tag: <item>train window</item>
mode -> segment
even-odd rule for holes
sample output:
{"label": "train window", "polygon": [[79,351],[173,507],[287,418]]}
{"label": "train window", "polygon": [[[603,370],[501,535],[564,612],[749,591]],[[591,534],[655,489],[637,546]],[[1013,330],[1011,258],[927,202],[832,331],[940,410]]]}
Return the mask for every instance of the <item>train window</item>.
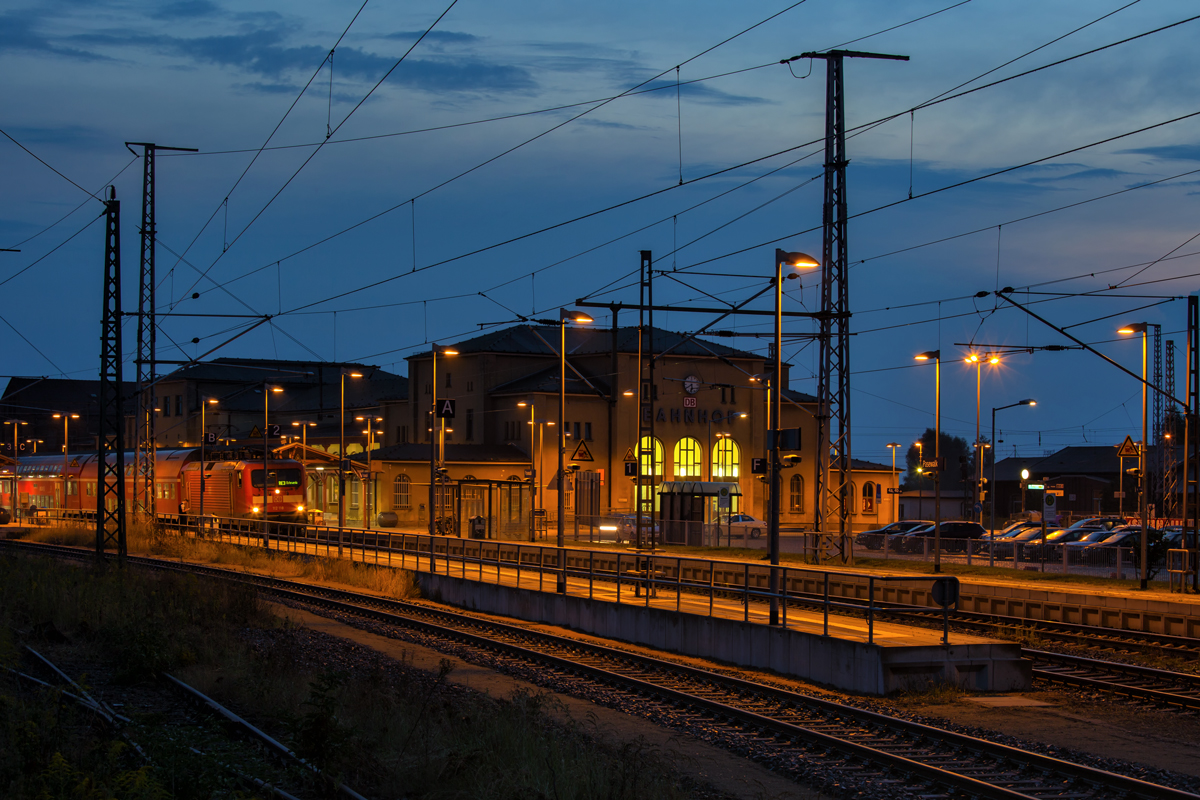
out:
{"label": "train window", "polygon": [[[302,477],[300,468],[283,468],[270,470],[267,486],[278,488],[293,488],[298,489],[302,484]],[[263,488],[262,469],[251,470],[251,485],[255,488]]]}

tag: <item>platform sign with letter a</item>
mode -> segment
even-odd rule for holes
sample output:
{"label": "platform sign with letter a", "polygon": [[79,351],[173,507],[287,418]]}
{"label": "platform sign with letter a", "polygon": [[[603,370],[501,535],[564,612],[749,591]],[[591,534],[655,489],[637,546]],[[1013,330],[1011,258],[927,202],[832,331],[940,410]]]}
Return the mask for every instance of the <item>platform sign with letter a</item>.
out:
{"label": "platform sign with letter a", "polygon": [[456,400],[447,398],[437,402],[437,417],[444,419],[453,419],[455,416],[456,404]]}
{"label": "platform sign with letter a", "polygon": [[1138,447],[1131,437],[1127,435],[1125,439],[1118,449],[1118,458],[1137,458],[1139,455]]}

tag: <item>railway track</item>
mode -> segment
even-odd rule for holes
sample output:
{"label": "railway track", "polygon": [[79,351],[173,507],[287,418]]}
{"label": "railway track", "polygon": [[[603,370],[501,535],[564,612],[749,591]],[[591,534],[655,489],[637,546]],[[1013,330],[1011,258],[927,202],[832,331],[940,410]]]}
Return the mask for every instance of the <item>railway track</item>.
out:
{"label": "railway track", "polygon": [[[634,697],[648,716],[701,725],[718,740],[735,743],[778,769],[825,780],[844,789],[851,786],[878,797],[1098,800],[1141,798],[1200,798],[1187,791],[861,709],[609,647],[548,634],[426,606],[207,567],[130,556],[130,564],[205,575],[251,584],[277,597],[392,626],[400,626],[460,649],[475,652],[484,660],[536,667],[538,675],[585,694]],[[23,549],[61,553],[73,558],[90,558],[89,553],[77,549],[24,545]]]}

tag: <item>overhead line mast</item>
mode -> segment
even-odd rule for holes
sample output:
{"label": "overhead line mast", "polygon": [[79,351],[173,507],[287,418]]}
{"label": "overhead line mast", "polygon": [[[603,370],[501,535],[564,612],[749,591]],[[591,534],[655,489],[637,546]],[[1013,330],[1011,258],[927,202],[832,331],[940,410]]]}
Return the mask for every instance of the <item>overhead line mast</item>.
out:
{"label": "overhead line mast", "polygon": [[166,147],[146,142],[124,142],[128,150],[137,155],[132,146],[143,148],[143,193],[140,232],[140,273],[138,297],[138,338],[135,361],[137,372],[137,409],[135,417],[134,511],[147,522],[153,522],[155,511],[155,454],[156,446],[154,385],[156,378],[156,337],[155,288],[156,284],[155,261],[155,151],[160,150],[199,152],[193,148]]}
{"label": "overhead line mast", "polygon": [[808,52],[794,58],[824,59],[827,67],[822,262],[822,304],[819,318],[820,344],[818,387],[818,450],[815,529],[818,535],[818,560],[822,553],[837,554],[844,562],[851,556],[847,540],[850,512],[846,505],[858,499],[846,496],[851,486],[850,346],[850,315],[848,261],[846,165],[843,60],[848,57],[908,61],[908,56],[841,50]]}

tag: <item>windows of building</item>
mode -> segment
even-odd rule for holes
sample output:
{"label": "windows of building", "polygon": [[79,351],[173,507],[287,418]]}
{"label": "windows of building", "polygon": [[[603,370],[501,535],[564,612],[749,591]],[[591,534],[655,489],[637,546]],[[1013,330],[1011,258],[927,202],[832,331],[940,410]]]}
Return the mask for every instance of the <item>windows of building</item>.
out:
{"label": "windows of building", "polygon": [[157,399],[156,402],[161,401],[161,405],[158,406],[162,417],[171,417],[171,398],[167,396],[162,398]]}
{"label": "windows of building", "polygon": [[452,374],[449,370],[445,374],[445,385],[444,383],[445,388],[452,388]]}
{"label": "windows of building", "polygon": [[642,383],[642,400],[645,402],[656,401],[658,397],[657,385],[653,385],[649,383]]}
{"label": "windows of building", "polygon": [[877,494],[876,490],[877,484],[868,480],[863,486],[862,499],[862,513],[867,514],[872,514],[876,513],[876,500]]}
{"label": "windows of building", "polygon": [[474,441],[474,409],[466,408],[465,427],[465,441]]}
{"label": "windows of building", "polygon": [[798,474],[793,474],[790,480],[789,505],[789,510],[793,513],[804,513],[805,509],[804,480],[802,476]]}
{"label": "windows of building", "polygon": [[183,395],[175,395],[175,414],[177,417],[181,417],[184,415],[183,408]]}
{"label": "windows of building", "polygon": [[400,510],[411,510],[411,479],[406,475],[400,474],[394,479],[393,490],[393,508]]}
{"label": "windows of building", "polygon": [[355,477],[351,477],[347,480],[349,499],[349,504],[351,508],[359,508],[361,484],[359,480]]}
{"label": "windows of building", "polygon": [[722,437],[717,440],[713,448],[712,457],[712,480],[736,480],[740,473],[740,448],[734,439],[730,437]]}
{"label": "windows of building", "polygon": [[506,443],[511,442],[515,443],[521,441],[521,431],[524,426],[521,421],[505,421],[504,440]]}
{"label": "windows of building", "polygon": [[466,391],[468,392],[472,392],[473,390],[473,381],[467,381],[466,387]]}
{"label": "windows of building", "polygon": [[398,425],[396,428],[396,439],[397,443],[402,444],[408,443],[408,427],[405,425]]}
{"label": "windows of building", "polygon": [[576,440],[580,440],[581,436],[581,422],[573,422],[573,438]]}
{"label": "windows of building", "polygon": [[641,462],[641,472],[645,475],[651,475],[657,478],[661,478],[663,474],[664,448],[661,440],[647,436],[642,436],[639,447],[639,455]]}
{"label": "windows of building", "polygon": [[702,478],[703,455],[700,442],[693,438],[687,437],[680,440],[675,446],[673,454],[673,468],[675,479],[681,479],[687,478],[696,479]]}
{"label": "windows of building", "polygon": [[593,440],[592,431],[592,422],[584,422],[584,439],[591,441]]}

